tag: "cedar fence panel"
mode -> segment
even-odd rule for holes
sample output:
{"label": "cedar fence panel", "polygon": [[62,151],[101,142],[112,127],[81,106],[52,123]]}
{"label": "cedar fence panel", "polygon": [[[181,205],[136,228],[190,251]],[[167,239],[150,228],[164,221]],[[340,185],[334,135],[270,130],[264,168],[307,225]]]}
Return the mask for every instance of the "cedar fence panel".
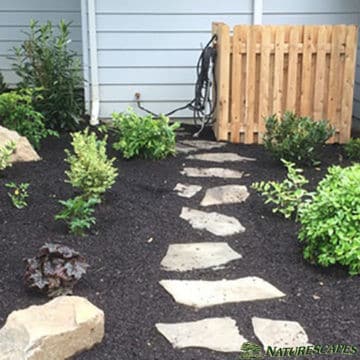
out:
{"label": "cedar fence panel", "polygon": [[216,69],[217,97],[214,131],[218,140],[249,144],[261,143],[265,128],[264,119],[273,114],[281,115],[288,110],[293,111],[302,116],[309,116],[316,120],[327,119],[336,129],[336,133],[329,142],[345,143],[350,139],[355,73],[358,28],[354,25],[286,26],[239,25],[234,27],[232,34],[228,25],[221,23],[213,23],[212,30],[217,36],[216,46],[218,51]]}

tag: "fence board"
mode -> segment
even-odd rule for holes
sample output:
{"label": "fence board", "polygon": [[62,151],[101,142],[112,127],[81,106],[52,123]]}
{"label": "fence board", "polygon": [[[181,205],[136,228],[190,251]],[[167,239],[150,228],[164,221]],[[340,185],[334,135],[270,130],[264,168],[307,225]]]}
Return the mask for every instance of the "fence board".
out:
{"label": "fence board", "polygon": [[310,116],[316,120],[327,118],[336,129],[336,134],[329,142],[345,142],[350,138],[357,41],[357,25],[315,26],[255,26],[241,25],[235,26],[232,37],[228,25],[217,23],[213,25],[213,32],[217,34],[217,43],[218,55],[216,69],[218,89],[215,129],[217,140],[230,140],[236,143],[261,143],[265,128],[264,119],[274,113],[281,115],[287,110],[297,112],[302,116]]}

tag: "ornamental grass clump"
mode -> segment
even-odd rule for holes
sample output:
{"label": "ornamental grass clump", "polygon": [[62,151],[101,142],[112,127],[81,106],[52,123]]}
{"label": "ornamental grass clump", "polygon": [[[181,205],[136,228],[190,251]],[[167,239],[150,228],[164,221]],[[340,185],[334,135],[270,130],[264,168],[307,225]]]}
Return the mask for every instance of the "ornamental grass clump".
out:
{"label": "ornamental grass clump", "polygon": [[175,154],[176,150],[175,131],[180,125],[179,123],[169,124],[169,118],[162,116],[155,120],[151,115],[143,116],[139,116],[130,108],[126,113],[113,113],[113,128],[118,136],[118,141],[113,144],[114,149],[120,150],[126,159],[137,157],[149,159],[162,159]]}
{"label": "ornamental grass clump", "polygon": [[299,221],[301,225],[299,235],[299,239],[305,244],[304,257],[309,260],[324,266],[328,266],[334,264],[339,264],[349,268],[350,274],[355,275],[360,273],[360,164],[355,164],[349,167],[343,168],[336,166],[332,166],[325,177],[319,184],[311,200],[306,206],[302,206],[299,210]]}
{"label": "ornamental grass clump", "polygon": [[266,119],[266,132],[264,136],[264,145],[266,149],[270,151],[277,160],[283,159],[300,164],[315,165],[319,163],[318,158],[319,152],[324,146],[326,142],[334,133],[334,128],[325,120],[315,121],[308,117],[300,117],[291,112],[286,112],[281,119],[274,115]]}

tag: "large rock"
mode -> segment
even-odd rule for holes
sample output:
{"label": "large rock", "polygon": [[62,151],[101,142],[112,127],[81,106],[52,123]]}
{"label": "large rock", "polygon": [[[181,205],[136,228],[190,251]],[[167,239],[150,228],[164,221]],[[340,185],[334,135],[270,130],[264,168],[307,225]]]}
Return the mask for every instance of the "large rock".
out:
{"label": "large rock", "polygon": [[62,360],[67,359],[82,351],[90,349],[96,344],[102,341],[104,334],[104,313],[84,298],[73,296],[62,296],[51,301],[44,305],[36,306],[30,306],[29,308],[12,312],[8,317],[5,325],[0,331],[0,360]]}
{"label": "large rock", "polygon": [[29,142],[27,138],[19,135],[16,131],[10,130],[4,127],[0,126],[0,147],[3,147],[7,143],[13,141],[16,145],[15,151],[9,160],[13,163],[16,162],[21,162],[38,161],[42,159],[40,157]]}
{"label": "large rock", "polygon": [[246,186],[242,185],[224,185],[208,189],[202,201],[201,202],[201,206],[206,206],[227,204],[231,204],[244,202],[249,196],[249,193]]}

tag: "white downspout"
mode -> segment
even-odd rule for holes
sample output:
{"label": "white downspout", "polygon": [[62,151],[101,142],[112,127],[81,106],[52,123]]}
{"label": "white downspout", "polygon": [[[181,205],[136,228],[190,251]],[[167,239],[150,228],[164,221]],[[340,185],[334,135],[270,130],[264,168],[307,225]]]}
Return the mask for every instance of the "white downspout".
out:
{"label": "white downspout", "polygon": [[95,0],[88,0],[88,14],[89,36],[90,57],[91,75],[91,91],[92,105],[91,112],[90,125],[99,125],[99,115],[100,105],[99,92],[98,69],[97,44],[96,19],[96,15]]}
{"label": "white downspout", "polygon": [[83,68],[84,88],[85,110],[88,114],[90,110],[90,87],[89,76],[89,57],[88,34],[88,28],[87,5],[87,0],[81,0],[81,17],[82,39],[82,56]]}
{"label": "white downspout", "polygon": [[263,21],[263,1],[265,0],[253,0],[253,24],[256,25],[261,25]]}

